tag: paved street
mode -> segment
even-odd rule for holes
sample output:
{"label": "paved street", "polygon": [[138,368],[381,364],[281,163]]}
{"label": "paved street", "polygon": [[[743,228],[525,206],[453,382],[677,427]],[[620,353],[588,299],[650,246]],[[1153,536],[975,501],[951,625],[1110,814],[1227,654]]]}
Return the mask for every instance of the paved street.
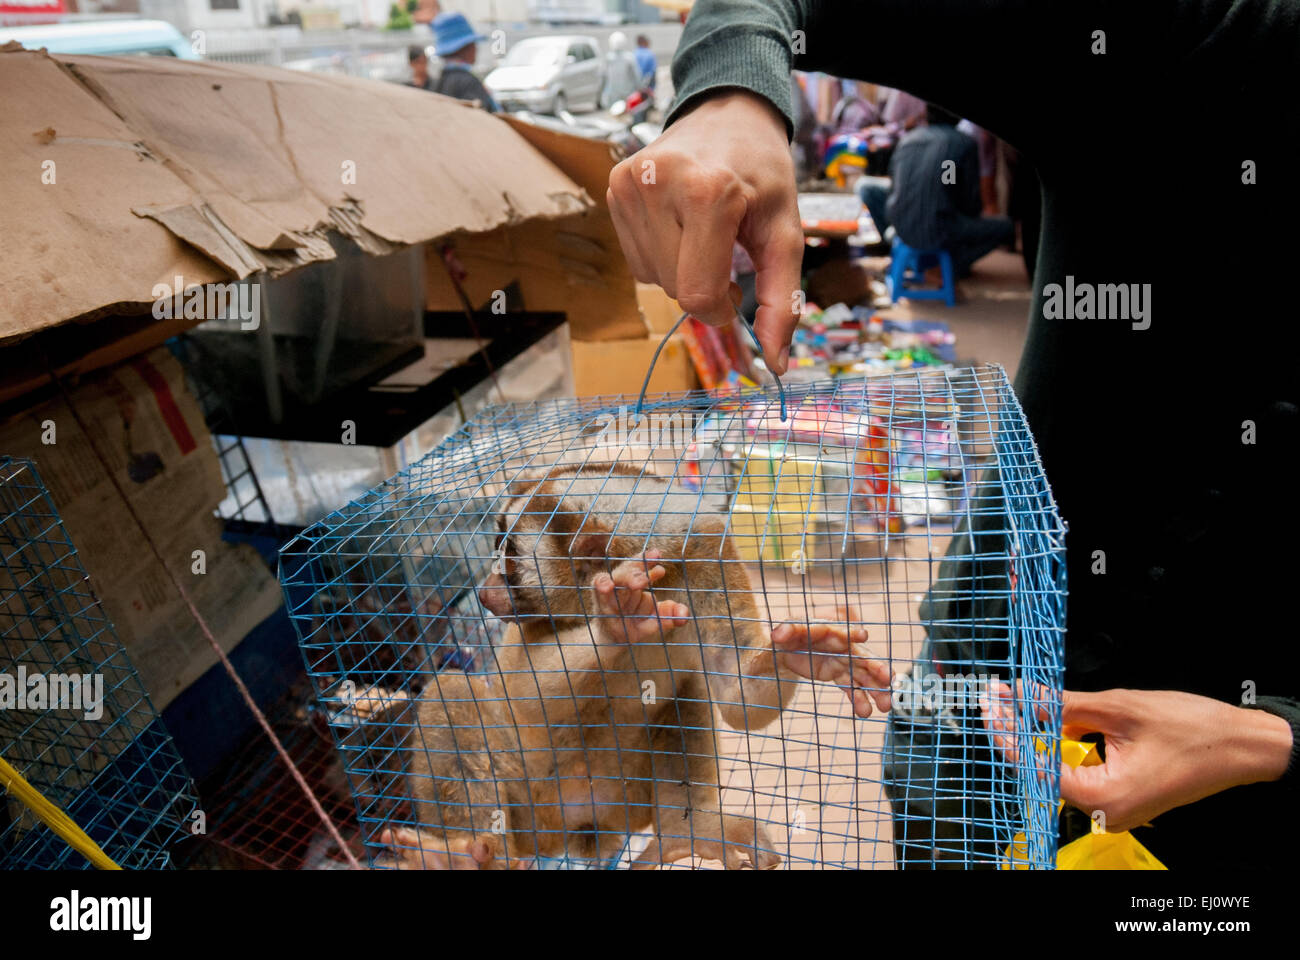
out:
{"label": "paved street", "polygon": [[[406,53],[408,46],[422,42],[432,46],[432,35],[427,26],[419,26],[412,31],[397,33],[381,30],[303,31],[289,26],[254,30],[207,30],[205,56],[215,61],[269,64],[303,71],[342,74],[399,82],[409,77]],[[633,44],[640,33],[648,36],[660,64],[658,102],[665,106],[673,93],[668,68],[682,32],[681,24],[671,23],[627,24],[617,27],[588,24],[575,24],[558,27],[537,24],[522,28],[512,25],[501,25],[508,48],[523,38],[558,34],[591,36],[596,39],[602,52],[607,51],[609,34],[620,28]],[[488,43],[483,46],[480,56],[485,72],[493,66]],[[498,27],[490,21],[475,25],[480,32],[490,36]]]}

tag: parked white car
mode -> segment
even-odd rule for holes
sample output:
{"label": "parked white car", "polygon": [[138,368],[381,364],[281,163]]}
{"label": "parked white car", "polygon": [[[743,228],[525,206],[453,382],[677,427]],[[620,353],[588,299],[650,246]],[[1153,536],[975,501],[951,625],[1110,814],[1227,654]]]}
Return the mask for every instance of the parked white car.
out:
{"label": "parked white car", "polygon": [[503,110],[527,110],[532,112],[557,114],[565,110],[598,109],[604,74],[604,65],[597,40],[588,36],[555,35],[521,39],[510,48],[500,66],[489,73],[484,83]]}

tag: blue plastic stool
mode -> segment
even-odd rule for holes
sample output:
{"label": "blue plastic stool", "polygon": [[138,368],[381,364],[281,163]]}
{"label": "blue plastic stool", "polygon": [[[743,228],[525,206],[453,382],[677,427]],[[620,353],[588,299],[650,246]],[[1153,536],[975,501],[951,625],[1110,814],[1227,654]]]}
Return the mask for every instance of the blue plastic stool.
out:
{"label": "blue plastic stool", "polygon": [[[948,307],[956,306],[955,287],[955,274],[950,254],[947,250],[928,251],[918,250],[909,246],[896,236],[893,241],[891,261],[886,281],[891,303],[896,303],[902,295],[914,300],[944,300]],[[942,285],[937,289],[915,288],[908,285],[923,282],[925,270],[937,264],[942,270]]]}

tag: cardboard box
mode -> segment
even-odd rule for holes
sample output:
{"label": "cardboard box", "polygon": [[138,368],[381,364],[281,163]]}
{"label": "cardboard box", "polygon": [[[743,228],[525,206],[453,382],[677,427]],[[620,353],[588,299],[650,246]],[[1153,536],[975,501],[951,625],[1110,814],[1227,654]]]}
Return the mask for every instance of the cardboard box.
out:
{"label": "cardboard box", "polygon": [[[640,392],[660,340],[645,339],[589,342],[576,340],[572,341],[574,383],[576,396],[624,395],[634,399]],[[683,391],[697,388],[697,379],[686,348],[680,337],[674,336],[665,346],[655,366],[647,394]]]}
{"label": "cardboard box", "polygon": [[[464,308],[441,252],[448,243],[466,272],[459,286],[477,308],[515,283],[528,310],[566,312],[573,342],[642,340],[662,333],[676,320],[668,301],[643,307],[604,200],[610,171],[623,155],[617,147],[508,117],[495,117],[451,99],[388,83],[251,65],[128,57],[56,56],[8,45],[0,50],[0,87],[22,93],[0,117],[0,173],[8,190],[0,225],[13,253],[0,268],[0,345],[75,320],[100,320],[86,335],[41,344],[59,375],[83,374],[152,347],[203,318],[156,319],[150,314],[160,286],[211,284],[270,275],[336,256],[329,238],[341,233],[370,254],[383,255],[407,245],[426,244],[426,302],[432,311]],[[0,375],[0,402],[18,397],[49,381],[41,350],[32,349]],[[610,348],[622,358],[652,346]]]}
{"label": "cardboard box", "polygon": [[563,311],[569,314],[570,336],[575,340],[636,339],[647,335],[646,328],[636,301],[635,281],[625,259],[605,200],[612,168],[623,159],[622,149],[603,141],[582,138],[507,116],[506,122],[523,138],[584,190],[592,205],[581,211],[553,221],[538,219],[519,232],[524,241],[554,250],[558,268],[533,272],[524,278],[524,293],[530,309]]}
{"label": "cardboard box", "polygon": [[667,295],[662,288],[656,285],[637,282],[636,288],[637,301],[643,318],[651,336],[662,336],[668,333],[679,320],[683,311],[678,303]]}
{"label": "cardboard box", "polygon": [[[447,241],[455,248],[455,256],[467,274],[461,285],[472,305],[488,305],[495,292],[517,282],[524,305],[530,310],[566,312],[572,339],[585,341],[635,339],[648,335],[636,298],[635,282],[624,257],[605,202],[610,171],[623,155],[608,143],[582,138],[506,117],[504,122],[576,183],[592,201],[590,207],[560,218],[537,218],[480,234],[458,234]],[[428,267],[429,309],[461,309],[461,303],[441,257],[441,243],[430,247]]]}
{"label": "cardboard box", "polygon": [[[281,272],[336,256],[328,238],[341,233],[368,253],[381,254],[447,237],[470,237],[510,227],[516,248],[539,248],[573,266],[551,298],[589,306],[580,323],[587,330],[628,315],[637,325],[620,336],[640,335],[632,281],[617,245],[598,239],[614,232],[607,216],[585,217],[597,207],[589,194],[509,123],[454,100],[395,84],[241,64],[130,57],[55,56],[10,44],[0,47],[0,88],[15,93],[0,119],[0,171],[7,200],[0,213],[8,254],[0,268],[0,344],[75,321],[130,314],[144,319],[123,326],[137,352],[207,318],[155,319],[151,311],[161,288],[218,283]],[[95,335],[83,351],[75,343],[47,353],[60,374],[84,373],[123,358]],[[0,398],[17,397],[49,379],[43,365],[5,363]],[[578,148],[560,141],[553,149],[576,169],[606,144]],[[579,291],[568,285],[569,276],[585,274],[589,282]],[[558,233],[540,229],[537,221],[565,221]]]}

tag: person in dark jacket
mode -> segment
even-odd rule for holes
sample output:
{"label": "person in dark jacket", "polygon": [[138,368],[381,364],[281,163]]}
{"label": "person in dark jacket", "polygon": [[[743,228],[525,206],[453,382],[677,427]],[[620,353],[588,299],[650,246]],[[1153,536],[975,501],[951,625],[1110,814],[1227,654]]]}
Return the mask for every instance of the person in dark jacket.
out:
{"label": "person in dark jacket", "polygon": [[464,14],[448,12],[439,14],[432,23],[435,40],[435,52],[443,61],[443,69],[436,88],[439,93],[466,101],[474,101],[490,112],[498,112],[499,106],[483,84],[472,72],[477,56],[477,43],[486,40],[485,36],[476,34]]}
{"label": "person in dark jacket", "polygon": [[893,225],[904,243],[921,250],[948,250],[958,277],[967,276],[974,261],[1014,239],[1014,228],[1008,217],[982,217],[978,146],[974,139],[955,128],[960,119],[932,103],[927,109],[927,123],[907,133],[898,144],[891,161],[892,189],[886,205],[887,222]]}
{"label": "person in dark jacket", "polygon": [[993,250],[1014,240],[1014,226],[1008,217],[981,216],[982,207],[979,150],[976,140],[957,129],[958,118],[934,103],[927,106],[927,122],[907,133],[896,147],[890,163],[890,185],[887,190],[877,178],[864,178],[857,189],[880,231],[892,225],[903,242],[919,250],[947,250],[952,256],[955,271],[960,278],[968,275],[974,262]]}
{"label": "person in dark jacket", "polygon": [[[1300,117],[1286,101],[1300,57],[1300,4],[1292,0],[1171,0],[1167,3],[892,0],[698,0],[672,65],[677,98],[663,137],[613,170],[606,200],[636,279],[656,283],[704,323],[731,323],[728,270],[733,240],[747,248],[757,269],[757,335],[771,371],[787,369],[804,248],[790,156],[790,69],[816,70],[905,88],[976,123],[1022,151],[1040,174],[1043,217],[1028,336],[1014,385],[1062,516],[1068,523],[1064,725],[1105,737],[1104,763],[1059,773],[1062,798],[1088,815],[1101,810],[1112,832],[1157,821],[1140,839],[1170,868],[1292,867],[1300,856],[1296,787],[1300,779],[1300,650],[1285,601],[1300,580],[1300,514],[1290,501],[1292,453],[1300,444],[1300,345],[1290,284],[1259,281],[1257,244],[1215,246],[1214,275],[1236,279],[1230,304],[1208,294],[1205,273],[1206,210],[1216,211],[1216,233],[1268,239],[1269,259],[1284,263],[1300,258],[1300,234],[1275,225],[1300,207],[1300,178],[1293,176]],[[884,777],[894,805],[895,847],[901,864],[933,866],[977,848],[996,864],[1007,812],[955,801],[942,811],[906,790],[907,782],[963,784],[989,776],[994,741],[974,722],[952,729],[931,721],[925,733],[892,710]],[[1008,616],[971,585],[1007,583],[1005,525],[960,531],[917,617],[930,631],[918,670],[992,664],[1014,639]],[[1137,293],[1098,312],[1082,294],[1065,305],[1064,292],[1122,286]],[[1206,116],[1233,115],[1233,137],[1206,137]],[[1268,346],[1258,350],[1228,331],[1249,328]],[[861,36],[889,36],[864,57]],[[658,169],[653,186],[640,181],[647,161]],[[1108,162],[1115,144],[1124,144],[1124,163]],[[1235,353],[1219,360],[1216,343]]]}

